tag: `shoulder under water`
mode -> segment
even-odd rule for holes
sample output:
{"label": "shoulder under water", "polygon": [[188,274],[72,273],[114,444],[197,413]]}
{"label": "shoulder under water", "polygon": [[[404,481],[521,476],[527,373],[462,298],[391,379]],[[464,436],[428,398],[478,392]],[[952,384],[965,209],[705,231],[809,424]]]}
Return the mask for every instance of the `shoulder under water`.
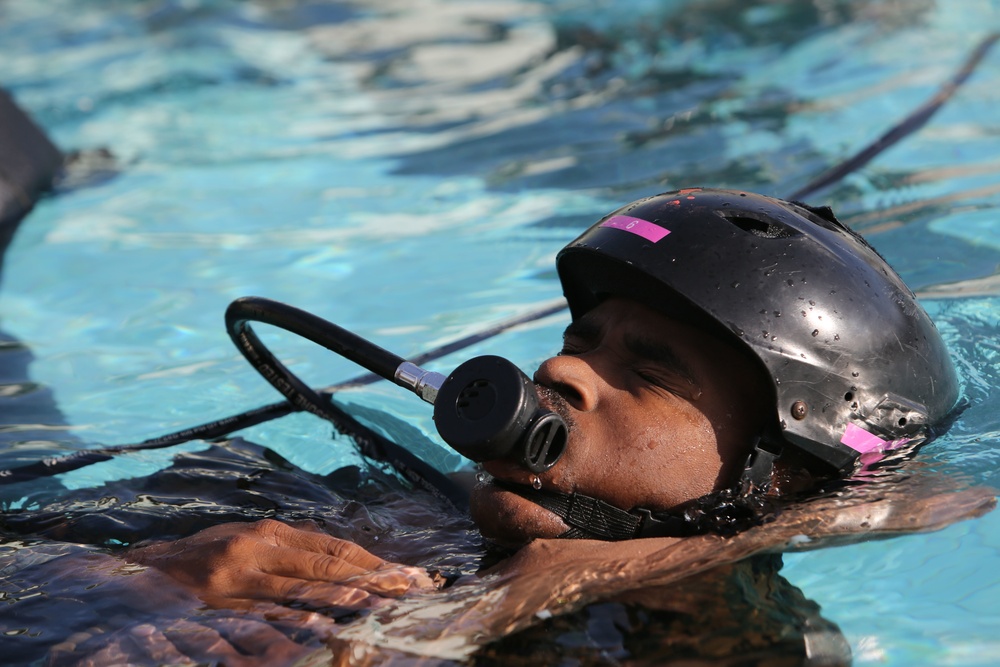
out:
{"label": "shoulder under water", "polygon": [[[159,627],[177,623],[171,612],[142,615],[123,607],[114,591],[135,571],[113,554],[140,541],[179,538],[220,522],[253,520],[314,521],[334,536],[354,541],[382,558],[440,571],[455,583],[436,593],[415,595],[389,607],[360,612],[329,611],[319,626],[283,631],[321,660],[349,649],[356,664],[380,664],[390,659],[419,657],[421,664],[613,664],[638,659],[649,664],[744,657],[752,664],[804,664],[806,654],[822,657],[822,664],[848,664],[850,652],[834,621],[822,618],[818,606],[780,576],[780,552],[937,527],[990,509],[993,492],[958,491],[954,481],[907,472],[904,485],[881,477],[782,512],[769,523],[729,538],[717,536],[608,543],[567,540],[534,542],[483,576],[480,569],[495,558],[465,513],[408,486],[382,469],[343,468],[325,477],[304,473],[264,448],[236,438],[177,458],[172,466],[151,476],[67,493],[39,508],[3,515],[3,597],[19,626],[8,628],[2,640],[5,657],[18,664],[48,659],[51,664],[75,664],[101,649],[107,638],[145,624]],[[187,623],[253,615],[253,610],[209,610],[198,608],[185,611]]]}

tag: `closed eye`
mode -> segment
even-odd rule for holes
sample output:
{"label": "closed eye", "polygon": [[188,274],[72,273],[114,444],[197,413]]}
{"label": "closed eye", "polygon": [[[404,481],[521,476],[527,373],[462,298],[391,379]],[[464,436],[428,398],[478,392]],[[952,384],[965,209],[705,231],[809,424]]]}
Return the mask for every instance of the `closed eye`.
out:
{"label": "closed eye", "polygon": [[582,354],[593,348],[595,341],[599,340],[600,334],[600,327],[584,319],[575,321],[569,324],[563,334],[563,346],[559,353],[562,356],[569,356]]}
{"label": "closed eye", "polygon": [[565,343],[564,344],[558,353],[558,356],[572,356],[584,353],[585,351],[582,346]]}
{"label": "closed eye", "polygon": [[643,382],[657,389],[664,390],[674,395],[690,400],[697,400],[702,394],[701,389],[688,377],[669,372],[659,368],[653,369],[638,367],[633,371]]}

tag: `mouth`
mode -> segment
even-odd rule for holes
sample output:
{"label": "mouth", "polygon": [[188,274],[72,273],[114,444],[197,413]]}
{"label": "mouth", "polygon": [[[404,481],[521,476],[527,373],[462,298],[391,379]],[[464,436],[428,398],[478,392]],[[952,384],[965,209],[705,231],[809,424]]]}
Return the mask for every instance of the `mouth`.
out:
{"label": "mouth", "polygon": [[[478,483],[476,487],[480,492],[493,494],[504,493],[517,493],[516,489],[540,490],[545,486],[552,486],[553,480],[550,471],[536,473],[526,468],[522,462],[504,458],[486,461],[479,464]],[[572,445],[576,424],[571,415],[572,410],[563,396],[556,390],[550,387],[535,383],[540,408],[550,411],[562,418],[567,430],[564,447],[567,451]],[[556,463],[554,469],[559,467],[561,463]]]}
{"label": "mouth", "polygon": [[536,383],[535,387],[539,402],[539,406],[560,416],[571,433],[576,426],[575,422],[571,414],[571,409],[564,396],[554,389],[548,386]]}
{"label": "mouth", "polygon": [[471,512],[484,537],[499,544],[507,546],[518,546],[536,538],[556,538],[569,529],[560,517],[525,497],[520,491],[531,492],[534,487],[529,480],[530,473],[519,466],[501,461],[494,461],[483,465],[472,495]]}
{"label": "mouth", "polygon": [[538,479],[537,475],[528,471],[518,464],[513,462],[502,460],[495,460],[482,463],[477,478],[480,486],[494,486],[498,487],[513,486],[529,487],[533,486],[533,478]]}
{"label": "mouth", "polygon": [[572,416],[572,409],[565,399],[556,389],[540,384],[536,384],[539,408],[559,416],[566,427],[563,431],[561,443],[552,445],[552,451],[559,451],[553,458],[550,451],[547,456],[551,462],[540,468],[529,468],[527,461],[507,457],[484,461],[479,464],[480,474],[489,476],[479,482],[488,485],[493,483],[538,489],[545,483],[551,485],[556,479],[564,476],[566,463],[563,456],[572,448],[578,426]]}

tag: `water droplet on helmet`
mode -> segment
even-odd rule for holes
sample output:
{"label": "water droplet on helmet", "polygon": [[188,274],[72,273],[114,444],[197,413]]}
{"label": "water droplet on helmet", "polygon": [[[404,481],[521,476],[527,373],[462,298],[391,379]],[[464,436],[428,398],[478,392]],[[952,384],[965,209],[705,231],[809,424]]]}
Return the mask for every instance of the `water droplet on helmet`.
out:
{"label": "water droplet on helmet", "polygon": [[819,332],[818,329],[814,329],[811,334],[814,337],[818,336]]}
{"label": "water droplet on helmet", "polygon": [[542,481],[537,475],[533,475],[531,479],[531,486],[536,490],[541,490],[542,486]]}

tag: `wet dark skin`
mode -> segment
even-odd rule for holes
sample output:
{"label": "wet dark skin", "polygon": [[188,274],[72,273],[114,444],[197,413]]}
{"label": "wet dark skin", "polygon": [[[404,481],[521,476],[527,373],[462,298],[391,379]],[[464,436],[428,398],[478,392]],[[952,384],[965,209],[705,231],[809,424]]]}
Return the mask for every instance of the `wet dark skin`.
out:
{"label": "wet dark skin", "polygon": [[[610,299],[567,327],[562,353],[544,362],[535,374],[544,405],[560,413],[572,427],[566,454],[551,470],[541,475],[542,488],[591,495],[623,508],[671,509],[733,483],[746,458],[753,433],[759,432],[765,390],[750,362],[731,348],[696,329],[670,319],[642,305],[622,299]],[[483,534],[498,541],[519,544],[538,537],[555,537],[569,529],[561,519],[513,493],[487,483],[477,488],[472,498],[472,513]],[[528,485],[533,474],[511,462],[493,461],[483,466],[495,478]]]}
{"label": "wet dark skin", "polygon": [[[760,429],[766,391],[755,367],[738,352],[701,331],[629,300],[609,299],[569,326],[560,354],[542,363],[535,376],[543,404],[563,415],[571,427],[566,453],[556,466],[540,476],[543,488],[588,494],[624,508],[670,509],[733,483],[748,453],[752,436]],[[363,608],[436,585],[422,569],[385,562],[354,544],[325,535],[310,526],[265,521],[251,524],[222,524],[181,540],[134,549],[129,559],[159,569],[212,604],[233,606],[253,600],[333,604]],[[471,511],[484,536],[505,544],[522,545],[534,539],[556,537],[568,529],[559,517],[488,481],[473,490]],[[495,461],[483,464],[488,473],[507,482],[530,484],[532,473],[511,462]]]}

